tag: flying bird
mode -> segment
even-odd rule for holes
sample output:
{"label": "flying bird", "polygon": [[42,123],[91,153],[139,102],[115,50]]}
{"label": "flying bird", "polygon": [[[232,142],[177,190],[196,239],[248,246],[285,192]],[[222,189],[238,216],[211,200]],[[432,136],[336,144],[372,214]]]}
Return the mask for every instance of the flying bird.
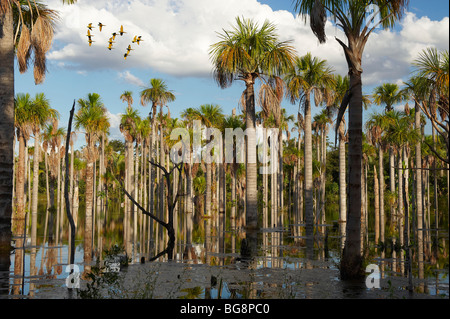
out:
{"label": "flying bird", "polygon": [[90,47],[92,43],[96,41],[92,41],[90,38],[88,42]]}
{"label": "flying bird", "polygon": [[110,50],[115,49],[112,47],[112,43],[111,42],[107,48]]}
{"label": "flying bird", "polygon": [[127,49],[128,53],[132,50],[135,50],[131,48],[131,45],[128,45]]}
{"label": "flying bird", "polygon": [[91,34],[89,30],[88,31],[86,37],[87,35],[88,39],[90,44],[92,43],[92,38],[90,38],[94,36],[92,35]]}
{"label": "flying bird", "polygon": [[113,41],[113,37],[111,37],[110,39],[109,37],[108,43],[111,45],[116,42]]}
{"label": "flying bird", "polygon": [[139,46],[140,42],[141,41],[145,41],[141,39],[141,35],[140,37],[139,35],[136,41]]}
{"label": "flying bird", "polygon": [[135,36],[132,41],[132,43],[136,43],[137,41],[137,36]]}
{"label": "flying bird", "polygon": [[89,23],[87,27],[89,30],[93,30],[91,29],[95,27],[92,26],[92,23]]}
{"label": "flying bird", "polygon": [[124,59],[127,60],[125,59],[129,56],[129,52],[128,52],[124,54]]}
{"label": "flying bird", "polygon": [[125,33],[127,32],[123,31],[123,26],[122,24],[119,32],[119,33],[121,36]]}
{"label": "flying bird", "polygon": [[115,31],[113,34],[112,32],[112,38],[114,41],[117,34]]}
{"label": "flying bird", "polygon": [[102,31],[102,27],[105,26],[105,25],[100,22],[98,24],[100,32]]}

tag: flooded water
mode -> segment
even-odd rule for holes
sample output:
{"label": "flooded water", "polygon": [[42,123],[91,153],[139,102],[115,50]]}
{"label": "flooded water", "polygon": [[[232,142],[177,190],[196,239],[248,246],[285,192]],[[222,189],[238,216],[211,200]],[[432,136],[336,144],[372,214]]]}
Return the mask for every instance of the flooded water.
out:
{"label": "flooded water", "polygon": [[[379,273],[368,270],[367,276],[371,276],[373,283],[379,282],[379,287],[368,287],[367,278],[357,282],[340,281],[339,277],[340,247],[341,240],[336,221],[331,220],[325,225],[320,225],[315,235],[314,258],[306,258],[305,237],[292,235],[292,225],[284,228],[262,229],[251,240],[249,235],[236,230],[216,231],[206,238],[202,227],[195,228],[191,246],[187,249],[183,232],[179,232],[174,252],[174,259],[170,261],[165,257],[152,262],[147,261],[153,254],[148,252],[148,243],[144,240],[133,245],[130,263],[117,269],[114,278],[88,291],[87,284],[93,284],[87,274],[98,267],[104,266],[104,258],[99,258],[100,242],[103,249],[115,245],[122,246],[122,232],[112,227],[101,239],[95,234],[94,249],[97,253],[89,267],[85,268],[82,235],[82,227],[78,228],[76,245],[75,264],[81,276],[80,287],[69,291],[67,279],[70,275],[68,236],[61,236],[51,244],[45,236],[38,236],[36,246],[32,248],[28,232],[20,274],[15,268],[16,254],[22,248],[18,246],[11,256],[9,269],[0,268],[0,298],[59,299],[74,298],[223,299],[336,299],[353,298],[357,299],[374,298],[449,298],[448,261],[448,230],[439,230],[437,242],[432,231],[431,240],[439,246],[437,258],[425,259],[423,279],[419,279],[417,262],[412,263],[412,291],[407,290],[411,285],[410,279],[401,274],[406,265],[405,258],[390,245],[382,252],[372,245],[368,248],[365,265],[375,265]],[[251,241],[256,248],[256,253],[249,257],[243,252],[245,243],[251,246]],[[369,232],[368,236],[370,244],[373,234]],[[302,233],[303,225],[297,225]],[[38,235],[44,233],[39,227]],[[248,241],[241,240],[248,237]]]}

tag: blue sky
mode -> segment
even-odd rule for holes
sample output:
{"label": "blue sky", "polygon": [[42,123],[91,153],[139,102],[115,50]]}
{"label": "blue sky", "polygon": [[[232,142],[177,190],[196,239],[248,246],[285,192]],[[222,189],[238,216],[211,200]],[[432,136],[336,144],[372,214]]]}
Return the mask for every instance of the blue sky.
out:
{"label": "blue sky", "polygon": [[[110,114],[112,124],[111,138],[122,138],[118,129],[118,120],[127,105],[118,98],[124,90],[134,92],[134,106],[143,116],[148,114],[150,108],[139,105],[139,93],[151,78],[162,78],[176,95],[176,101],[169,104],[172,117],[177,117],[181,111],[188,107],[196,107],[206,103],[220,104],[227,115],[235,107],[244,87],[239,81],[226,90],[220,89],[212,78],[210,62],[207,55],[208,47],[218,39],[216,33],[231,27],[235,17],[239,15],[261,21],[268,19],[277,25],[280,39],[293,41],[299,55],[309,52],[328,61],[339,74],[346,75],[345,57],[333,36],[345,39],[340,30],[329,24],[327,28],[328,42],[320,45],[307,25],[292,13],[292,0],[189,0],[172,1],[168,0],[94,1],[80,0],[75,6],[60,6],[61,0],[49,0],[47,5],[60,11],[61,21],[58,25],[52,50],[48,54],[48,71],[45,82],[39,86],[34,84],[32,68],[25,74],[16,73],[15,91],[31,93],[44,92],[51,102],[52,107],[61,113],[60,126],[67,127],[68,115],[74,99],[85,98],[89,92],[99,93]],[[371,93],[374,87],[384,82],[400,83],[408,78],[412,59],[425,47],[434,46],[441,50],[448,50],[449,44],[448,28],[449,2],[444,0],[411,0],[408,12],[394,30],[378,31],[372,35],[367,45],[363,62],[363,93]],[[129,32],[115,42],[117,50],[107,51],[104,44],[112,31],[117,31],[121,24]],[[100,21],[106,24],[101,34],[97,29],[93,29],[95,43],[89,48],[85,35],[87,23],[92,22],[95,26]],[[144,42],[134,48],[127,60],[123,60],[123,50],[134,34],[142,34]],[[296,115],[298,107],[285,101],[283,105],[289,113]],[[77,147],[84,145],[84,137],[79,133]],[[372,107],[365,115],[382,110],[382,107]],[[330,140],[334,140],[334,135],[330,133]]]}

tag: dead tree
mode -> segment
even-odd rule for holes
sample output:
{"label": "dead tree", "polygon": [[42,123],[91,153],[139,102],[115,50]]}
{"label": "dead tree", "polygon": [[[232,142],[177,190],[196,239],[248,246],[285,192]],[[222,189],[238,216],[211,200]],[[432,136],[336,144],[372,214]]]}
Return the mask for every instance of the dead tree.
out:
{"label": "dead tree", "polygon": [[173,223],[173,219],[174,209],[177,203],[179,197],[184,196],[180,192],[182,184],[182,179],[178,178],[177,192],[175,196],[173,194],[173,186],[170,178],[174,170],[177,169],[181,175],[183,167],[182,163],[177,164],[169,171],[166,170],[165,167],[151,161],[148,162],[163,171],[166,181],[168,189],[167,199],[168,211],[169,220],[166,222],[160,219],[156,216],[144,208],[128,193],[124,187],[122,181],[119,182],[122,189],[124,193],[137,208],[144,214],[150,217],[162,226],[167,230],[169,239],[166,248],[153,257],[148,260],[153,261],[166,254],[168,255],[168,260],[173,260],[173,252],[175,244],[175,231]]}

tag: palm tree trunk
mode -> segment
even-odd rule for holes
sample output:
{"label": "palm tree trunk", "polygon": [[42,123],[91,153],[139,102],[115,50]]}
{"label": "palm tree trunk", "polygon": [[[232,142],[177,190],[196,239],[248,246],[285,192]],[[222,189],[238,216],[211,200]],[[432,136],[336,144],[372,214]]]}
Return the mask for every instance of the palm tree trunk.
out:
{"label": "palm tree trunk", "polygon": [[[148,185],[149,189],[149,211],[154,215],[154,211],[155,205],[154,207],[155,185],[155,171],[153,165],[149,165],[149,181]],[[156,125],[152,119],[152,129],[151,142],[149,152],[149,160],[155,162],[154,156],[156,149]],[[149,254],[151,253],[154,246],[155,241],[154,234],[153,229],[154,231],[154,226],[153,220],[149,220],[149,242],[152,241],[149,244]]]}
{"label": "palm tree trunk", "polygon": [[[31,214],[32,220],[31,225],[31,247],[30,264],[35,266],[36,253],[36,249],[37,241],[36,243],[37,235],[37,221],[38,201],[39,167],[40,156],[39,152],[40,148],[39,141],[39,129],[35,133],[35,138],[33,160],[33,172],[32,199]],[[31,273],[30,272],[31,276],[36,275],[36,273]]]}
{"label": "palm tree trunk", "polygon": [[[140,197],[139,192],[138,179],[139,181],[139,146],[136,142],[135,149],[135,157],[134,162],[135,166],[134,173],[134,180],[131,182],[135,185],[134,186],[133,188],[134,192],[133,196],[138,202]],[[138,218],[137,213],[138,215],[137,209],[133,209],[133,253],[136,259],[137,257],[137,249],[138,241],[137,243],[138,235]]]}
{"label": "palm tree trunk", "polygon": [[[395,165],[394,152],[392,146],[390,146],[389,149],[389,162],[390,182],[390,189],[391,195],[395,193],[395,173],[394,169]],[[396,221],[395,215],[396,213],[395,207],[391,204],[390,210],[391,218],[391,222],[390,220],[391,225],[395,225]]]}
{"label": "palm tree trunk", "polygon": [[23,267],[24,267],[23,260],[24,249],[22,249],[24,242],[22,236],[24,232],[25,218],[24,192],[25,188],[25,145],[26,141],[22,133],[20,131],[18,135],[19,145],[19,155],[16,172],[16,181],[15,185],[16,189],[16,210],[14,218],[15,222],[15,232],[16,236],[15,245],[16,249],[15,251],[14,274],[18,280],[14,281],[16,285],[14,291],[17,295],[21,286],[21,279]]}
{"label": "palm tree trunk", "polygon": [[374,165],[374,199],[375,219],[374,223],[375,235],[375,245],[378,245],[379,241],[379,236],[380,224],[379,219],[380,221],[380,216],[379,203],[380,205],[379,198],[379,184],[377,172],[376,165]]}
{"label": "palm tree trunk", "polygon": [[365,224],[366,208],[365,185],[366,185],[365,172],[365,166],[363,163],[362,167],[361,178],[361,195],[362,193],[361,202],[361,217],[360,240],[361,240],[360,245],[360,250],[362,257],[364,254],[364,244],[365,232],[366,222]]}
{"label": "palm tree trunk", "polygon": [[192,232],[194,212],[193,211],[193,181],[191,169],[192,167],[190,163],[187,163],[185,167],[186,167],[185,171],[187,182],[186,180],[188,190],[186,200],[186,244],[187,258],[189,259],[191,258],[190,254],[192,242]]}
{"label": "palm tree trunk", "polygon": [[[159,199],[159,211],[160,217],[163,221],[164,220],[165,214],[165,197],[164,199],[165,191],[165,183],[164,178],[160,178]],[[159,157],[161,166],[165,167],[165,158],[163,134],[163,128],[161,123],[159,127],[160,131],[160,140],[159,144],[160,150],[159,148],[160,153]],[[164,236],[163,229],[162,227],[159,227],[159,248],[161,252],[163,249],[164,242],[163,241]],[[161,174],[160,172],[160,176],[162,176]]]}
{"label": "palm tree trunk", "polygon": [[55,203],[56,209],[56,244],[58,247],[60,236],[60,219],[61,215],[60,208],[60,201],[61,191],[60,193],[61,187],[61,168],[60,147],[58,147],[57,162],[57,177],[56,194],[57,192],[56,201],[56,205]]}
{"label": "palm tree trunk", "polygon": [[349,174],[348,197],[352,199],[352,205],[348,206],[347,224],[346,233],[346,241],[341,262],[340,272],[342,279],[359,277],[361,275],[362,259],[360,252],[360,236],[361,226],[360,222],[361,214],[361,175],[362,143],[362,91],[361,72],[349,64],[350,86],[350,90],[351,98],[349,104],[349,127],[348,131],[349,141],[348,160]]}
{"label": "palm tree trunk", "polygon": [[10,264],[11,236],[11,225],[13,192],[14,168],[14,149],[13,145],[14,137],[14,40],[13,15],[11,10],[6,10],[6,12],[0,14],[0,55],[0,147],[1,151],[0,162],[0,265],[1,269],[5,268],[7,272]]}
{"label": "palm tree trunk", "polygon": [[313,250],[314,246],[313,229],[314,218],[313,205],[313,182],[312,177],[313,173],[312,164],[312,141],[311,118],[311,107],[309,93],[306,93],[305,106],[304,140],[304,144],[305,149],[304,154],[304,167],[305,173],[304,177],[305,189],[305,210],[306,232],[307,255],[309,259],[313,259]]}
{"label": "palm tree trunk", "polygon": [[[398,218],[398,227],[400,246],[403,247],[404,241],[404,234],[403,229],[404,225],[403,210],[403,173],[403,166],[402,168],[403,161],[403,157],[402,155],[403,151],[403,147],[399,149],[398,162]],[[401,273],[403,273],[404,268],[403,259],[404,253],[402,248],[399,255],[400,261]]]}
{"label": "palm tree trunk", "polygon": [[71,137],[71,141],[70,146],[71,146],[70,171],[70,186],[69,197],[71,205],[70,210],[72,212],[73,212],[74,202],[74,149],[73,140],[72,142],[73,137]]}
{"label": "palm tree trunk", "polygon": [[[128,191],[134,199],[135,198],[134,181],[134,158],[133,145],[132,141],[127,141],[128,149]],[[132,240],[134,241],[132,234],[131,222],[134,217],[134,206],[130,201],[129,213],[128,217],[129,219],[127,224],[128,232],[127,252],[129,253],[129,257],[133,255],[133,245]]]}
{"label": "palm tree trunk", "polygon": [[257,229],[258,225],[257,198],[257,165],[256,142],[256,129],[255,102],[254,83],[254,79],[252,78],[246,82],[246,113],[247,143],[246,190],[246,229]]}
{"label": "palm tree trunk", "polygon": [[345,127],[345,123],[342,121],[339,128],[339,190],[339,195],[340,193],[339,202],[339,224],[341,240],[341,249],[343,249],[345,242],[345,238],[347,207],[347,202],[346,179],[346,156],[345,141],[340,137],[344,135]]}
{"label": "palm tree trunk", "polygon": [[[86,209],[85,216],[84,239],[84,255],[85,271],[90,271],[90,264],[92,257],[92,253],[93,239],[92,235],[93,225],[92,215],[93,209],[93,190],[94,168],[94,163],[92,159],[88,158],[86,166],[86,174],[85,203]],[[90,149],[91,155],[93,151],[93,146],[89,145]]]}
{"label": "palm tree trunk", "polygon": [[384,177],[383,156],[383,151],[381,145],[379,148],[379,186],[380,194],[379,199],[380,221],[380,240],[384,245],[385,243],[385,223],[384,202],[384,186],[385,188]]}
{"label": "palm tree trunk", "polygon": [[[233,230],[234,231],[236,231],[237,227],[237,221],[239,205],[239,200],[237,192],[237,186],[238,188],[237,180],[238,182],[237,173],[237,164],[233,163],[232,183],[231,194],[233,205],[231,209],[231,223],[230,223]],[[236,245],[236,235],[232,240],[232,251],[234,252]]]}

